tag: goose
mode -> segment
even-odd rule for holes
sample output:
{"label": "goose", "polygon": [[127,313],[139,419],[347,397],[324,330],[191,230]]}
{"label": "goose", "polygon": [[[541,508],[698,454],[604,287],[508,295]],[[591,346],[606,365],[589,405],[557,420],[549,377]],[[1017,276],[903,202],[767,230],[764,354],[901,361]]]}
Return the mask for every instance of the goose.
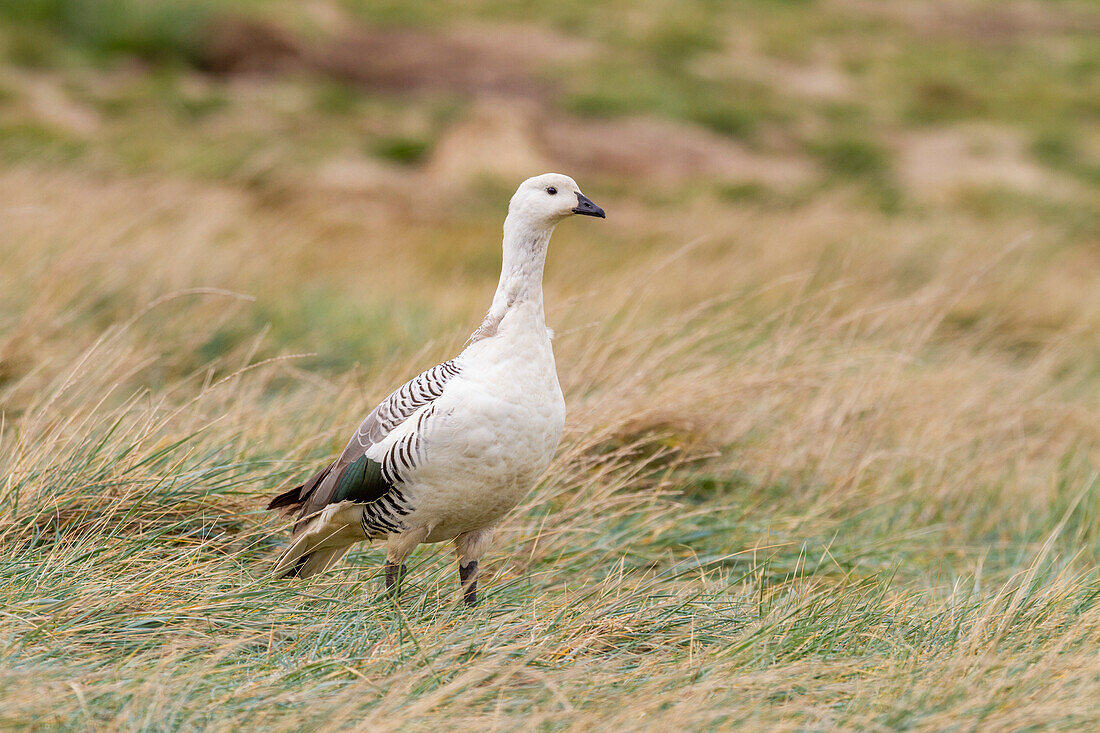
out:
{"label": "goose", "polygon": [[551,172],[524,180],[510,201],[503,227],[502,273],[489,311],[460,354],[410,379],[378,404],[353,434],[341,454],[306,481],[272,498],[267,507],[295,517],[290,544],[276,562],[273,573],[279,577],[308,577],[331,569],[358,541],[386,541],[384,592],[396,595],[406,571],[405,561],[419,544],[452,541],[458,561],[459,586],[466,605],[477,604],[478,562],[488,550],[498,521],[521,501],[551,461],[560,440],[566,412],[543,306],[542,280],[548,244],[556,224],[573,215],[605,218],[605,211],[585,196],[571,177]]}

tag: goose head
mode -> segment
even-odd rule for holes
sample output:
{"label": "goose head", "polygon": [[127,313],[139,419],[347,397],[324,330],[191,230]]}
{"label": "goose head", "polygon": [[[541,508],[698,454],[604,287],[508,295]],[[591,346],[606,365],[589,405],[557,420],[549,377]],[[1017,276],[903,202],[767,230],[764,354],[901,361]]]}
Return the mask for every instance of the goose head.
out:
{"label": "goose head", "polygon": [[521,218],[532,224],[552,227],[565,218],[576,215],[606,218],[604,210],[585,196],[572,178],[562,174],[548,173],[527,179],[521,184],[509,203],[509,217]]}

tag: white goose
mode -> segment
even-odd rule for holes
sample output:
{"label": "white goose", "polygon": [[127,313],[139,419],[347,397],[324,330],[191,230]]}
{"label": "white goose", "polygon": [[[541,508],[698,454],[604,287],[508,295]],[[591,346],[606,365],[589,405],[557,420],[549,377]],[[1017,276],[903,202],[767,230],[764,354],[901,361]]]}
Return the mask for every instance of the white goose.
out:
{"label": "white goose", "polygon": [[476,585],[479,558],[489,549],[495,524],[524,497],[550,462],[559,441],[566,413],[543,309],[542,280],[547,247],[556,224],[574,214],[604,218],[604,211],[583,195],[569,176],[550,173],[524,180],[511,200],[504,226],[502,273],[490,310],[461,355],[421,373],[392,393],[367,416],[338,458],[301,485],[273,498],[267,508],[297,514],[291,544],[273,569],[278,576],[309,576],[330,568],[359,540],[387,539],[386,590],[394,593],[405,572],[404,561],[419,543],[454,540],[464,601],[471,605],[477,602]]}

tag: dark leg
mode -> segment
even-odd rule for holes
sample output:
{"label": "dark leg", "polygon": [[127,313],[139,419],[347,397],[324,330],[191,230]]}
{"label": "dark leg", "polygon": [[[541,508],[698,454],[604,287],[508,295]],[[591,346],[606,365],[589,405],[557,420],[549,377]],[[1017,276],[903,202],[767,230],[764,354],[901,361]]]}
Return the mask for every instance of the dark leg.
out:
{"label": "dark leg", "polygon": [[399,591],[401,582],[407,573],[407,567],[402,563],[398,563],[387,560],[384,566],[385,572],[385,593],[396,597]]}
{"label": "dark leg", "polygon": [[459,575],[460,581],[463,591],[463,598],[467,606],[473,606],[477,604],[477,587],[478,561],[474,560],[464,564],[459,564]]}
{"label": "dark leg", "polygon": [[478,561],[484,554],[490,545],[493,537],[493,528],[489,527],[464,533],[455,538],[454,543],[459,565],[459,577],[465,603],[469,606],[477,605],[477,591]]}

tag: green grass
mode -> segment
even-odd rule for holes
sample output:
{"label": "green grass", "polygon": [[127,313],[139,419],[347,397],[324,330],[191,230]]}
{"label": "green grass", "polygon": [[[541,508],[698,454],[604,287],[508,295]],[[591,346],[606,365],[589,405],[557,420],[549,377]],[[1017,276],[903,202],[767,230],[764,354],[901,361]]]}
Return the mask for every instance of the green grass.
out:
{"label": "green grass", "polygon": [[430,151],[431,145],[427,140],[405,137],[397,137],[395,138],[387,138],[376,141],[372,146],[372,152],[376,157],[405,165],[410,165],[420,162]]}
{"label": "green grass", "polygon": [[273,303],[258,303],[247,321],[234,320],[213,331],[195,354],[196,361],[190,368],[196,368],[246,347],[258,332],[267,331],[270,345],[257,352],[257,358],[272,358],[285,351],[313,354],[302,361],[301,367],[331,373],[344,372],[358,365],[369,370],[387,358],[430,337],[431,314],[418,303],[399,303],[389,300],[371,306],[325,289],[308,288],[292,297]]}
{"label": "green grass", "polygon": [[0,123],[0,157],[9,163],[24,160],[44,160],[64,163],[80,157],[87,149],[86,143],[60,130],[44,125],[31,122],[18,122],[6,124]]}
{"label": "green grass", "polygon": [[0,17],[13,25],[40,29],[57,34],[67,43],[76,45],[94,56],[108,57],[120,54],[132,54],[160,62],[192,60],[204,25],[217,6],[207,0],[161,0],[157,2],[141,2],[137,0],[1,0]]}
{"label": "green grass", "polygon": [[819,158],[823,166],[829,173],[842,178],[862,178],[881,179],[889,173],[889,155],[880,147],[867,139],[849,138],[818,140],[809,145],[810,152]]}
{"label": "green grass", "polygon": [[1052,168],[1067,172],[1093,187],[1100,187],[1100,161],[1088,159],[1085,153],[1078,148],[1071,136],[1053,131],[1048,131],[1037,136],[1031,147],[1032,152],[1035,157]]}
{"label": "green grass", "polygon": [[680,68],[669,68],[645,59],[611,61],[605,66],[586,69],[583,76],[570,78],[571,91],[563,98],[563,106],[567,111],[586,116],[616,116],[645,113],[691,122],[731,137],[752,141],[760,125],[784,121],[789,114],[788,109],[765,84],[743,80],[710,81],[701,79]]}

